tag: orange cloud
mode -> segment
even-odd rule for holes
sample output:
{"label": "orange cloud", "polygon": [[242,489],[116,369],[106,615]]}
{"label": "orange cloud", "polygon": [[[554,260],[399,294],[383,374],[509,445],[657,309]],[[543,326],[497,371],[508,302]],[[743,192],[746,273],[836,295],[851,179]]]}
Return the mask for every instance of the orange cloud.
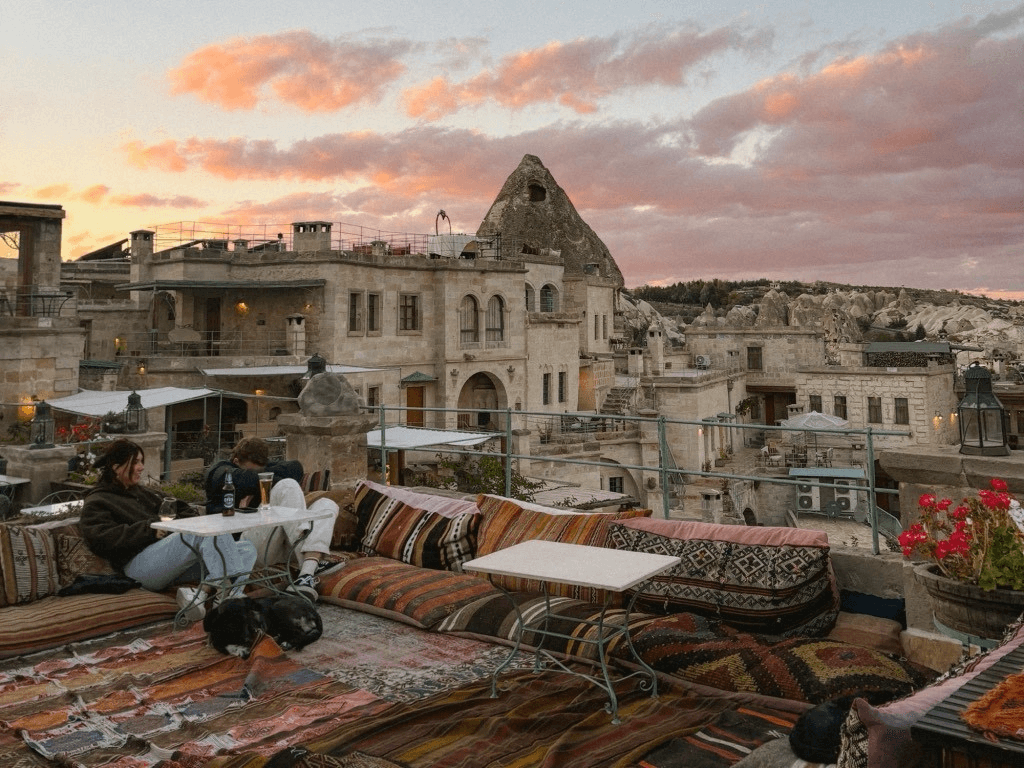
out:
{"label": "orange cloud", "polygon": [[70,196],[70,187],[66,184],[56,184],[38,188],[32,191],[32,196],[38,199],[51,199],[66,198]]}
{"label": "orange cloud", "polygon": [[229,110],[254,108],[267,98],[268,88],[277,100],[309,113],[336,111],[362,102],[375,103],[381,99],[387,87],[402,75],[406,68],[400,59],[416,47],[410,41],[395,40],[360,43],[344,40],[328,41],[307,31],[293,31],[279,34],[236,39],[202,48],[194,52],[168,74],[173,94],[194,94],[201,100]]}
{"label": "orange cloud", "polygon": [[169,139],[160,143],[146,147],[139,140],[132,140],[121,146],[129,164],[141,169],[153,168],[166,171],[181,172],[187,169],[188,165],[187,161],[179,152],[177,141]]}
{"label": "orange cloud", "polygon": [[706,33],[690,27],[650,27],[632,35],[580,39],[567,42],[554,41],[539,48],[517,52],[505,57],[495,69],[483,71],[463,82],[453,83],[441,78],[404,90],[403,97],[407,113],[411,117],[435,120],[469,106],[491,101],[511,109],[521,109],[534,104],[559,103],[582,115],[596,111],[598,101],[626,88],[650,86],[683,86],[691,69],[712,56],[727,50],[752,49],[770,44],[770,35],[763,32],[745,34],[733,27],[723,27]]}
{"label": "orange cloud", "polygon": [[82,191],[79,195],[80,199],[86,202],[95,204],[101,202],[110,190],[106,185],[96,184]]}

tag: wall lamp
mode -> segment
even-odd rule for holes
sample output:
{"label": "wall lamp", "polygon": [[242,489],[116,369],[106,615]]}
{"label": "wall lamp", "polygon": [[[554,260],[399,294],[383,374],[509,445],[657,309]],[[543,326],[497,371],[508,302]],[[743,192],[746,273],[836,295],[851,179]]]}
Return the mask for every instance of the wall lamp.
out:
{"label": "wall lamp", "polygon": [[458,369],[454,368],[450,371],[450,376],[454,378],[458,377],[459,373]]}

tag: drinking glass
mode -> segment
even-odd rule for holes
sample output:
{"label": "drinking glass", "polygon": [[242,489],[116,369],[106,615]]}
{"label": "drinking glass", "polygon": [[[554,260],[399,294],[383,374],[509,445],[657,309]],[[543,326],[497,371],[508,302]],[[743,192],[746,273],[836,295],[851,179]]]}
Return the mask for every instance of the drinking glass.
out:
{"label": "drinking glass", "polygon": [[162,521],[175,520],[177,503],[175,498],[171,497],[164,497],[161,502],[159,514]]}
{"label": "drinking glass", "polygon": [[270,508],[269,497],[273,479],[274,476],[272,472],[259,472],[260,497],[261,495],[259,507],[260,511],[269,511]]}

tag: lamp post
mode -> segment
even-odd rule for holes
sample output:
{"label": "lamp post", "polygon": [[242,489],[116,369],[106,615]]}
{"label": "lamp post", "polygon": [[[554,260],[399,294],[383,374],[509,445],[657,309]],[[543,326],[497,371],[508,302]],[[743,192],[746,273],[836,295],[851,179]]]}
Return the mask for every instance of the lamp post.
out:
{"label": "lamp post", "polygon": [[1005,411],[999,399],[993,394],[991,373],[978,362],[974,362],[966,370],[964,376],[966,392],[957,409],[961,445],[959,453],[971,455],[1003,456],[1009,454],[1005,426]]}
{"label": "lamp post", "polygon": [[35,412],[31,423],[30,440],[30,449],[54,448],[54,421],[51,407],[45,400],[38,403],[35,407]]}
{"label": "lamp post", "polygon": [[142,404],[141,396],[134,390],[128,397],[128,403],[125,412],[125,424],[127,433],[139,433],[146,431],[146,412]]}

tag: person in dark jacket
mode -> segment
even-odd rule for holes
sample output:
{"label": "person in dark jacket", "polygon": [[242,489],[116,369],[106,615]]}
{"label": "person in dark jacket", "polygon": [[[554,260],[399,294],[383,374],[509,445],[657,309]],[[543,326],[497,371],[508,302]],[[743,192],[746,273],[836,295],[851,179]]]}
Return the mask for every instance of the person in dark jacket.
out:
{"label": "person in dark jacket", "polygon": [[[223,488],[227,473],[231,472],[237,507],[243,510],[257,508],[260,502],[259,473],[271,471],[274,475],[270,498],[271,505],[306,511],[305,496],[300,485],[305,471],[299,461],[269,460],[269,445],[261,438],[244,438],[236,444],[228,461],[221,461],[211,466],[206,476],[207,513],[212,514],[223,510]],[[291,557],[293,544],[298,543],[299,573],[288,589],[315,603],[318,598],[319,574],[334,565],[326,556],[329,552],[335,523],[339,510],[338,504],[328,498],[319,498],[308,509],[331,509],[333,516],[308,523],[289,523],[276,528],[263,528],[247,531],[241,536],[255,545],[258,553],[267,560],[262,565],[276,565]]]}
{"label": "person in dark jacket", "polygon": [[[145,462],[144,450],[136,443],[122,437],[110,444],[94,465],[102,470],[98,484],[87,493],[80,518],[79,528],[90,550],[149,590],[160,591],[178,581],[199,581],[204,574],[212,580],[230,576],[247,576],[256,563],[255,546],[245,541],[237,541],[230,535],[203,537],[191,534],[169,533],[152,528],[151,524],[159,519],[165,496],[140,484]],[[178,590],[177,601],[189,620],[197,621],[205,617],[205,604],[213,589],[204,585],[198,588],[183,587]],[[194,510],[185,502],[174,500],[175,517],[194,516]],[[229,590],[226,596],[235,596],[235,591]]]}

